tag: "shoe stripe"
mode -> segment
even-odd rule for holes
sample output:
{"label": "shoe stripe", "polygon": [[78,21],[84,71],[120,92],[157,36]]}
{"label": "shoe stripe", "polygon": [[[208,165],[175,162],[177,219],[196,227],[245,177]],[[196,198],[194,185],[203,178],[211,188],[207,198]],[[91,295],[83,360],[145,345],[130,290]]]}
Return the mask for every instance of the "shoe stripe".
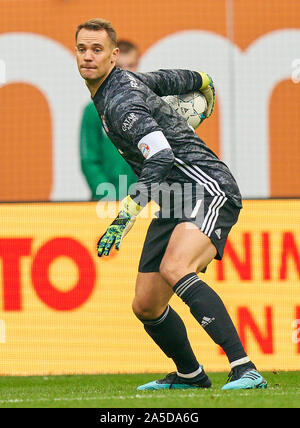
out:
{"label": "shoe stripe", "polygon": [[248,379],[255,380],[260,379],[260,376],[248,375],[242,376],[243,379]]}
{"label": "shoe stripe", "polygon": [[229,381],[229,383],[226,383],[222,388],[223,390],[238,389],[242,389],[263,388],[267,388],[267,382],[260,374],[260,373],[255,370],[249,370],[237,380]]}
{"label": "shoe stripe", "polygon": [[255,380],[256,379],[261,378],[261,375],[259,373],[252,371],[250,371],[246,373],[241,377],[246,378],[250,378]]}

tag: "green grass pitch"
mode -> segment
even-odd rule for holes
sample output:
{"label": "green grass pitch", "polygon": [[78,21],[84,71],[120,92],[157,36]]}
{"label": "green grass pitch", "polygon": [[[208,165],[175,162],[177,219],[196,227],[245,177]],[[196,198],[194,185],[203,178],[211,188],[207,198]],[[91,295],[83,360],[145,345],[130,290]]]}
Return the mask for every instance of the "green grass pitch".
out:
{"label": "green grass pitch", "polygon": [[213,383],[213,387],[207,390],[193,390],[136,391],[136,387],[141,384],[155,379],[164,377],[164,374],[150,374],[88,375],[9,377],[4,376],[0,377],[0,408],[136,408],[285,408],[300,408],[300,372],[286,372],[262,372],[263,376],[268,380],[268,389],[260,390],[221,391],[221,387],[227,379],[227,373],[209,373]]}

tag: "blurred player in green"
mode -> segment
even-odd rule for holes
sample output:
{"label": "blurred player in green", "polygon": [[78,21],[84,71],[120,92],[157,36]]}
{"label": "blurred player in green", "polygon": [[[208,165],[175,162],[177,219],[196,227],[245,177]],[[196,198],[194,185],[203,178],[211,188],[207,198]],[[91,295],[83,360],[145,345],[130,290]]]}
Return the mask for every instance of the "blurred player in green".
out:
{"label": "blurred player in green", "polygon": [[[122,191],[119,180],[123,182],[124,190],[127,195],[129,186],[137,181],[137,178],[127,163],[120,155],[115,147],[107,136],[93,102],[91,102],[84,109],[81,125],[80,134],[80,148],[81,168],[90,189],[92,200],[97,200],[106,196],[106,200],[114,198],[112,194],[103,195],[99,190],[97,196],[97,188],[100,183],[112,183],[116,192],[116,200],[122,199],[126,195],[122,195]],[[139,58],[139,51],[137,46],[132,42],[125,40],[119,40],[117,44],[119,49],[119,54],[117,64],[118,67],[132,71],[136,71],[138,66]],[[127,184],[123,181],[127,179]],[[110,167],[114,164],[114,168]]]}

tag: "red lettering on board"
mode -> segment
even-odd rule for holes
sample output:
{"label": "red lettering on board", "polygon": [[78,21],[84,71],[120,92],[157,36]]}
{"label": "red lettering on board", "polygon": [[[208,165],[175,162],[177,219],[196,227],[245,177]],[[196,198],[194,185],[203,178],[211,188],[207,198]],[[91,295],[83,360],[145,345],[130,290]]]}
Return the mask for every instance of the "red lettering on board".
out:
{"label": "red lettering on board", "polygon": [[288,260],[291,256],[295,264],[297,270],[300,278],[300,257],[296,242],[295,241],[294,234],[291,232],[286,232],[283,234],[282,245],[281,261],[279,277],[281,280],[287,279],[287,270]]}
{"label": "red lettering on board", "polygon": [[[32,280],[35,291],[41,300],[48,306],[57,310],[71,310],[77,308],[85,302],[92,292],[95,284],[96,274],[94,263],[87,249],[79,242],[71,238],[65,238],[61,237],[50,240],[39,249],[33,261],[32,268]],[[57,257],[65,256],[71,258],[77,265],[79,272],[79,278],[76,285],[70,290],[65,292],[56,289],[54,285],[50,283],[48,272],[50,265]]]}
{"label": "red lettering on board", "polygon": [[243,242],[244,254],[243,261],[239,258],[234,248],[229,239],[228,239],[225,247],[223,260],[217,263],[217,280],[225,280],[224,265],[224,258],[228,257],[231,261],[236,269],[239,275],[242,280],[252,280],[251,265],[251,242],[250,233],[243,233]]}
{"label": "red lettering on board", "polygon": [[2,258],[3,270],[3,307],[4,311],[18,311],[22,310],[21,284],[20,263],[21,257],[31,255],[31,246],[32,238],[0,238],[0,257]]}
{"label": "red lettering on board", "polygon": [[300,306],[296,306],[296,321],[294,326],[296,329],[296,338],[297,350],[297,354],[300,354]]}
{"label": "red lettering on board", "polygon": [[270,259],[270,241],[269,232],[263,232],[262,235],[262,253],[263,279],[266,280],[270,280],[271,278]]}
{"label": "red lettering on board", "polygon": [[265,333],[261,332],[255,321],[253,316],[247,307],[238,307],[238,328],[240,335],[241,340],[246,350],[247,347],[247,340],[246,331],[249,330],[251,331],[263,354],[273,354],[273,343],[272,310],[271,306],[266,306],[264,318],[265,318]]}

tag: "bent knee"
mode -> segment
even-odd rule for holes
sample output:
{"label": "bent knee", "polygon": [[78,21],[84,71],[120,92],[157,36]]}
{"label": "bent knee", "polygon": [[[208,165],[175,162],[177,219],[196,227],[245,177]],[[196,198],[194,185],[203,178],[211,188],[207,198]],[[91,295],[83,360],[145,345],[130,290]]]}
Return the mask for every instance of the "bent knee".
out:
{"label": "bent knee", "polygon": [[167,258],[168,259],[163,259],[160,265],[159,270],[159,271],[161,275],[164,279],[166,281],[169,283],[172,283],[171,279],[174,277],[179,269],[178,270],[179,266],[174,263],[174,260],[171,260]]}
{"label": "bent knee", "polygon": [[195,267],[192,265],[188,265],[183,263],[176,259],[171,258],[167,258],[162,260],[160,267],[160,273],[164,280],[168,282],[172,287],[184,276],[188,273],[195,271]]}
{"label": "bent knee", "polygon": [[199,258],[196,262],[184,263],[178,260],[174,259],[167,258],[162,260],[160,267],[160,273],[164,280],[168,282],[172,287],[180,280],[186,275],[193,272],[198,273],[207,266],[207,262],[204,258],[203,260]]}
{"label": "bent knee", "polygon": [[132,309],[137,318],[141,320],[146,319],[152,319],[153,309],[146,303],[148,302],[144,302],[135,298],[132,303]]}
{"label": "bent knee", "polygon": [[138,319],[142,321],[145,320],[153,320],[160,317],[160,316],[163,312],[165,310],[166,306],[156,305],[158,306],[153,307],[146,301],[142,301],[135,298],[132,303],[132,308],[133,312]]}

